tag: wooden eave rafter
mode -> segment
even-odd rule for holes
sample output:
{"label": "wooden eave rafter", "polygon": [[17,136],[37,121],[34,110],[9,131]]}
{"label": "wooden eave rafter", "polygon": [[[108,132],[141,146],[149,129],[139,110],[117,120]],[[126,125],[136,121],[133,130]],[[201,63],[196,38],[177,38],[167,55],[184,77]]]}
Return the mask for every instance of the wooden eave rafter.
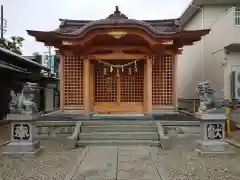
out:
{"label": "wooden eave rafter", "polygon": [[133,60],[146,59],[146,57],[152,55],[150,54],[146,54],[140,53],[142,54],[129,54],[122,52],[112,52],[114,53],[104,54],[93,54],[87,55],[88,58],[92,60]]}
{"label": "wooden eave rafter", "polygon": [[155,39],[151,38],[148,34],[141,32],[136,31],[122,30],[108,30],[108,32],[92,33],[87,36],[84,37],[86,38],[82,38],[84,39],[80,42],[81,44],[82,45],[83,45],[88,42],[90,41],[97,36],[102,34],[105,35],[112,31],[122,31],[128,33],[126,34],[131,34],[136,35],[142,38],[152,46],[159,43],[160,42],[156,40],[158,39]]}
{"label": "wooden eave rafter", "polygon": [[151,51],[149,48],[148,48],[144,46],[93,46],[88,49],[87,54],[92,54],[99,51],[117,51],[115,50],[120,51],[136,51],[144,53],[149,53],[150,55]]}

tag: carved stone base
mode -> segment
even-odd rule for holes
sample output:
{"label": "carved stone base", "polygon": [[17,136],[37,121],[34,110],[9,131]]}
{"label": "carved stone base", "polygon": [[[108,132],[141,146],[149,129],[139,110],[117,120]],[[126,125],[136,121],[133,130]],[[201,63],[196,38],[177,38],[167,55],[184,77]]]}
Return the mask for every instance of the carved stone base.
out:
{"label": "carved stone base", "polygon": [[17,142],[12,141],[6,146],[3,153],[1,154],[15,157],[18,156],[31,157],[37,155],[40,151],[41,150],[40,146],[40,142],[38,141],[31,141],[27,142],[15,141]]}
{"label": "carved stone base", "polygon": [[196,151],[201,155],[205,155],[209,154],[212,155],[217,154],[215,155],[222,154],[226,155],[231,154],[235,154],[234,149],[230,145],[225,142],[225,127],[226,115],[222,113],[197,113],[196,116],[197,119],[200,120],[200,131],[201,135],[199,140],[197,142]]}
{"label": "carved stone base", "polygon": [[198,140],[197,143],[196,150],[199,155],[232,155],[236,154],[236,153],[232,147],[228,144],[226,142],[218,141],[220,142],[206,141]]}
{"label": "carved stone base", "polygon": [[4,155],[17,156],[33,156],[37,154],[40,150],[40,142],[35,140],[36,134],[35,120],[42,114],[38,113],[34,113],[36,114],[9,114],[6,118],[10,121],[11,129],[11,142],[7,145],[6,145],[3,153]]}

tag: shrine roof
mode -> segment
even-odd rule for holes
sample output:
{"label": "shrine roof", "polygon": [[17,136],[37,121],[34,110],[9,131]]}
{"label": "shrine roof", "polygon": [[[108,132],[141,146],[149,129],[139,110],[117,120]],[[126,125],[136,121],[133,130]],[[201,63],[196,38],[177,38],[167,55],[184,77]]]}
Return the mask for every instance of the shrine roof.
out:
{"label": "shrine roof", "polygon": [[[178,27],[178,23],[179,19],[173,19],[155,20],[143,20],[127,19],[123,19],[122,21],[121,19],[121,24],[138,24],[142,25],[151,26],[157,30],[163,32],[169,32],[176,31]],[[93,20],[81,20],[63,19],[59,19],[61,23],[59,27],[56,31],[59,32],[70,32],[83,27],[87,25],[87,24],[91,25],[96,24],[102,24],[100,23],[107,24],[112,24],[117,22],[117,20],[115,21],[110,20],[112,19]]]}
{"label": "shrine roof", "polygon": [[[124,14],[120,12],[117,5],[115,11],[105,19],[95,20],[80,20],[60,19],[60,23],[59,27],[55,30],[46,32],[40,31],[27,30],[28,34],[35,37],[39,41],[45,42],[47,44],[51,44],[51,42],[60,43],[61,39],[81,38],[88,32],[94,29],[121,28],[137,28],[144,31],[154,38],[178,38],[181,36],[196,36],[198,40],[202,36],[203,36],[209,33],[210,30],[187,31],[183,31],[183,30],[179,28],[179,19],[152,20],[142,20],[130,19]],[[192,39],[196,39],[195,37]]]}
{"label": "shrine roof", "polygon": [[[172,34],[180,31],[179,30],[178,25],[179,19],[175,19],[155,20],[142,20],[130,19],[119,11],[118,6],[116,6],[116,9],[113,14],[109,15],[106,19],[94,20],[77,20],[63,19],[59,19],[61,23],[57,29],[53,31],[49,31],[49,33],[55,33],[65,35],[75,35],[80,34],[84,32],[93,27],[99,26],[130,27],[137,27],[139,26],[144,28],[154,34]],[[27,32],[31,35],[35,36],[33,35],[38,31],[32,31],[28,30]]]}

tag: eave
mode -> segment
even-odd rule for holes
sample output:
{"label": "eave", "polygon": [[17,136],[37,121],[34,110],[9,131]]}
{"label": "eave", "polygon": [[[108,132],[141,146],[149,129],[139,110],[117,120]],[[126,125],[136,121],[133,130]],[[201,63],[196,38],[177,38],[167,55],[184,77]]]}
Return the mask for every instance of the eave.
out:
{"label": "eave", "polygon": [[26,74],[30,74],[30,72],[26,71],[26,70],[15,66],[6,62],[0,60],[0,69],[5,69],[11,71],[13,71],[19,73]]}
{"label": "eave", "polygon": [[[37,41],[43,42],[48,45],[56,45],[57,41],[59,45],[62,43],[62,40],[77,40],[75,39],[81,40],[87,33],[87,31],[84,32],[86,33],[80,34],[77,33],[73,34],[63,34],[56,32],[51,31],[49,32],[39,31],[35,31],[27,30],[28,34],[36,38]],[[169,34],[148,34],[151,35],[153,38],[158,39],[198,39],[205,35],[209,34],[210,30],[208,29],[204,30],[188,31],[182,31]]]}
{"label": "eave", "polygon": [[[46,67],[45,67],[40,64],[29,59],[22,56],[7,49],[0,47],[0,53],[2,53],[6,55],[6,56],[10,56],[15,59],[13,60],[16,62],[21,62],[21,63],[31,67],[42,69],[46,71],[50,71],[50,69]],[[4,61],[9,61],[9,59],[1,59]]]}

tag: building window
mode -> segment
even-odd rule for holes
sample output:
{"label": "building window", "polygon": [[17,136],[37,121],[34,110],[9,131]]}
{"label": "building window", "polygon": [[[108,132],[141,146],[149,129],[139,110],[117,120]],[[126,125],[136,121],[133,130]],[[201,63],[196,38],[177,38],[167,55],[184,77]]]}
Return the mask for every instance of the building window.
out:
{"label": "building window", "polygon": [[236,9],[235,14],[235,22],[236,26],[240,26],[240,9]]}

